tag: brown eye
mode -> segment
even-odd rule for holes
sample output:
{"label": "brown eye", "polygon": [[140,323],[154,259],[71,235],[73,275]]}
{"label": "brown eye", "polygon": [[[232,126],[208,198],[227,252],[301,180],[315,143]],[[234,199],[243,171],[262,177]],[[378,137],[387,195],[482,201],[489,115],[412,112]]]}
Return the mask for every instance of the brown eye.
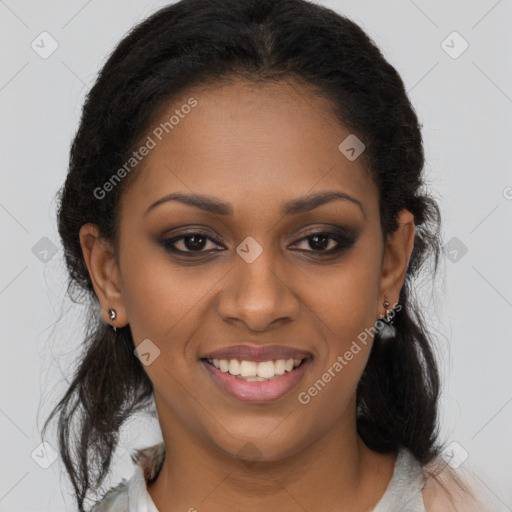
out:
{"label": "brown eye", "polygon": [[193,232],[171,238],[162,240],[161,243],[166,249],[176,253],[206,253],[213,252],[210,250],[204,250],[210,242],[214,246],[209,248],[214,250],[220,245],[217,241],[205,234],[200,232]]}
{"label": "brown eye", "polygon": [[301,249],[296,249],[305,252],[309,252],[329,255],[337,253],[349,248],[357,241],[357,235],[354,233],[350,233],[343,235],[338,233],[334,233],[322,231],[317,231],[319,232],[311,233],[293,244],[293,248],[302,243],[305,247]]}
{"label": "brown eye", "polygon": [[[332,249],[333,247],[337,247],[337,241],[331,236],[326,233],[317,233],[319,234],[310,235],[304,239],[308,244],[311,249],[315,251],[320,251],[322,252],[328,249]],[[331,247],[328,246],[331,245]]]}

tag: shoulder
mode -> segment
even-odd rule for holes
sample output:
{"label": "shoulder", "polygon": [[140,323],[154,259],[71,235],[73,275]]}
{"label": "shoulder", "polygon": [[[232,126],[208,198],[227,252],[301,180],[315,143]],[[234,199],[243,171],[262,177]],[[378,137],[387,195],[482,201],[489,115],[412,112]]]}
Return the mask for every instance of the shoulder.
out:
{"label": "shoulder", "polygon": [[165,446],[163,442],[142,449],[136,450],[134,454],[131,457],[134,463],[142,468],[143,475],[146,482],[149,483],[156,479],[163,465],[165,457]]}
{"label": "shoulder", "polygon": [[164,443],[160,443],[143,449],[136,450],[131,456],[132,461],[135,465],[135,470],[130,480],[123,479],[118,485],[110,489],[91,510],[91,512],[128,512],[130,504],[130,496],[137,499],[146,494],[146,484],[154,480],[162,467],[165,456],[165,450]]}
{"label": "shoulder", "polygon": [[124,480],[116,486],[110,489],[96,505],[91,510],[91,512],[128,512],[128,482]]}
{"label": "shoulder", "polygon": [[490,509],[486,507],[482,490],[473,477],[471,477],[467,471],[461,471],[461,469],[454,470],[441,459],[437,459],[423,468],[425,483],[423,490],[423,498],[425,509],[429,512],[490,512]]}

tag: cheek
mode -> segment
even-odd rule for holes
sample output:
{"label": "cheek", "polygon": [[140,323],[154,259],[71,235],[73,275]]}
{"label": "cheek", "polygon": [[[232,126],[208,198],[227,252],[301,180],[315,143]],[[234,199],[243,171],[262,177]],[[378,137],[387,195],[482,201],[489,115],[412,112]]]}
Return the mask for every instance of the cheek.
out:
{"label": "cheek", "polygon": [[[314,370],[306,388],[301,389],[303,401],[299,395],[299,402],[304,404],[311,401],[312,410],[330,410],[334,416],[346,408],[353,396],[360,377],[367,363],[375,331],[375,324],[377,320],[376,310],[379,294],[380,261],[378,252],[369,250],[362,245],[340,264],[330,270],[316,271],[324,273],[321,281],[323,285],[318,287],[320,275],[309,275],[307,280],[310,285],[309,301],[315,318],[319,319],[318,328],[322,333],[323,342],[319,347]],[[318,284],[314,287],[310,284],[314,282]]]}
{"label": "cheek", "polygon": [[123,280],[123,298],[135,346],[149,339],[153,345],[146,343],[159,356],[150,364],[145,366],[145,370],[157,389],[168,389],[175,396],[179,396],[180,384],[189,387],[193,384],[189,370],[197,365],[197,349],[191,341],[197,338],[197,331],[203,328],[211,306],[209,299],[225,273],[224,268],[198,265],[189,267],[181,266],[171,262],[166,252],[152,243],[145,243],[141,241],[134,250],[124,251],[120,264]]}
{"label": "cheek", "polygon": [[378,254],[360,246],[357,251],[352,252],[350,257],[328,270],[316,270],[317,276],[310,275],[308,281],[310,290],[309,295],[309,303],[316,314],[322,321],[326,335],[337,351],[344,351],[345,347],[363,331],[376,323],[380,288],[379,284],[380,268]]}
{"label": "cheek", "polygon": [[172,264],[164,251],[150,243],[141,242],[136,249],[125,252],[121,264],[123,297],[134,340],[149,338],[163,344],[166,340],[179,338],[196,323],[190,320],[201,308],[201,300],[212,286],[213,276],[196,267],[185,268]]}
{"label": "cheek", "polygon": [[190,398],[194,394],[189,372],[190,365],[195,363],[188,352],[189,342],[200,324],[199,318],[204,314],[205,297],[213,285],[212,277],[200,272],[199,267],[184,269],[171,264],[164,251],[150,246],[146,247],[141,243],[136,250],[127,252],[121,263],[123,279],[123,298],[135,346],[147,347],[152,360],[143,367],[153,384],[156,394],[166,396],[174,411],[180,411],[182,416],[189,414]]}

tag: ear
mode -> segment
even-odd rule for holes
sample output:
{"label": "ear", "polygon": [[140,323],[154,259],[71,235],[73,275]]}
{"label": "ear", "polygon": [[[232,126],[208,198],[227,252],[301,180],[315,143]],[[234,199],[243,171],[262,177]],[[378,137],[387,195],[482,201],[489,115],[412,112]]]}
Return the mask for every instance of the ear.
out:
{"label": "ear", "polygon": [[401,289],[404,283],[407,269],[414,246],[415,228],[413,214],[407,210],[403,209],[397,215],[398,228],[387,236],[381,272],[380,287],[380,302],[378,306],[377,317],[382,314],[380,310],[384,301],[388,301],[391,306],[395,306],[398,302]]}
{"label": "ear", "polygon": [[[116,327],[124,327],[128,322],[122,294],[121,281],[120,274],[112,244],[106,241],[100,234],[96,225],[91,223],[82,225],[79,234],[80,242],[85,262],[96,294],[100,302],[104,319],[108,323]],[[109,309],[113,308],[116,312],[117,316],[115,320],[110,320]]]}

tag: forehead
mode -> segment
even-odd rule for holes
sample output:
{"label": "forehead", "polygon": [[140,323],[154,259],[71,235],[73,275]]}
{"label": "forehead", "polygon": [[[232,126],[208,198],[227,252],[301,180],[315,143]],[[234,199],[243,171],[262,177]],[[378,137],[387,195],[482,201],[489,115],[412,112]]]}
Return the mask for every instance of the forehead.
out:
{"label": "forehead", "polygon": [[313,93],[309,87],[291,81],[255,83],[241,80],[202,88],[192,88],[181,98],[165,108],[146,134],[155,143],[141,163],[140,171],[126,193],[132,204],[149,205],[163,195],[177,190],[221,197],[240,207],[250,199],[260,203],[282,202],[319,190],[336,189],[357,197],[362,201],[370,202],[376,198],[376,189],[364,166],[362,157],[350,162],[338,147],[351,133],[335,116],[328,100]]}

